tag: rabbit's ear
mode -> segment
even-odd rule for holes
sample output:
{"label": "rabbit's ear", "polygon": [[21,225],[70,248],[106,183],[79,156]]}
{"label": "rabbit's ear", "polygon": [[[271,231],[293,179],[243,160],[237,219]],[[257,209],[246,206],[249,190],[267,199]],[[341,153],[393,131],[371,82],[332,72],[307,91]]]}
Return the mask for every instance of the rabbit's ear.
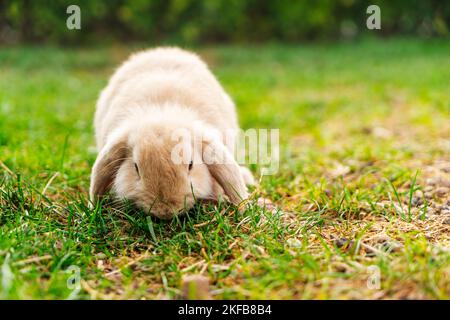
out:
{"label": "rabbit's ear", "polygon": [[211,140],[203,140],[202,143],[203,148],[202,153],[204,163],[207,165],[210,172],[213,177],[220,185],[229,199],[233,204],[237,205],[248,197],[248,194],[246,186],[240,171],[240,167],[234,159],[231,153],[222,142],[216,139]]}
{"label": "rabbit's ear", "polygon": [[110,189],[118,169],[123,162],[127,158],[128,146],[125,137],[120,139],[114,139],[105,145],[98,155],[91,172],[90,195],[90,200],[94,203],[108,192]]}

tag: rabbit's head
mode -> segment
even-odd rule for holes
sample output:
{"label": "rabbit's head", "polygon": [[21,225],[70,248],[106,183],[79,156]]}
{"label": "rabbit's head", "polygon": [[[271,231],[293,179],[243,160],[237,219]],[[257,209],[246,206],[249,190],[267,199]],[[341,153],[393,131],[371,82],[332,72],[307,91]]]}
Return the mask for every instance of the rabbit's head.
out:
{"label": "rabbit's head", "polygon": [[92,170],[90,192],[91,200],[95,201],[100,198],[111,189],[117,198],[125,198],[132,201],[139,207],[159,218],[168,219],[192,207],[196,199],[217,199],[216,181],[232,203],[237,204],[247,196],[246,188],[238,166],[231,154],[220,140],[206,133],[202,125],[187,125],[178,121],[167,121],[161,122],[145,122],[124,126],[110,135],[107,142],[100,152],[95,162]]}

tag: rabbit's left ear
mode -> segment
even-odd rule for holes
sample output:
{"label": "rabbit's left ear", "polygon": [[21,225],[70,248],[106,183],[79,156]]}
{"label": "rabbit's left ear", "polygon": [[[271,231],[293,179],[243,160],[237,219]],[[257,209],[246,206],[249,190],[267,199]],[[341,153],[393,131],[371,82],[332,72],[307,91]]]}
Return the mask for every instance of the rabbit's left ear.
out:
{"label": "rabbit's left ear", "polygon": [[93,166],[91,174],[90,193],[90,200],[94,203],[106,193],[110,188],[113,182],[118,169],[126,158],[128,149],[127,143],[125,138],[121,138],[119,139],[114,139],[106,144],[100,152]]}
{"label": "rabbit's left ear", "polygon": [[203,160],[214,179],[218,182],[225,192],[229,199],[233,204],[237,205],[248,197],[247,189],[238,164],[234,159],[231,153],[219,139],[202,140],[203,151],[202,149]]}

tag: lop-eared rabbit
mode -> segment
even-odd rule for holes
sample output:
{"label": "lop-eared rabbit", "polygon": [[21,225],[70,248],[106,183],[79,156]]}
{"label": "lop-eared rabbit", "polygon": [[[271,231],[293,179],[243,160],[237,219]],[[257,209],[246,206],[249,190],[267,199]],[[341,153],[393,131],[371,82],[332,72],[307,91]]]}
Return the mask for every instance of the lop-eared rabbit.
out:
{"label": "lop-eared rabbit", "polygon": [[159,218],[168,219],[191,208],[197,199],[217,200],[222,197],[236,205],[248,197],[247,185],[254,183],[249,169],[238,165],[233,156],[236,136],[239,128],[234,104],[205,64],[197,55],[178,48],[157,48],[139,52],[133,55],[117,69],[98,99],[94,122],[97,146],[99,153],[93,166],[91,175],[90,196],[93,204],[110,191],[115,197],[132,201],[139,207]]}

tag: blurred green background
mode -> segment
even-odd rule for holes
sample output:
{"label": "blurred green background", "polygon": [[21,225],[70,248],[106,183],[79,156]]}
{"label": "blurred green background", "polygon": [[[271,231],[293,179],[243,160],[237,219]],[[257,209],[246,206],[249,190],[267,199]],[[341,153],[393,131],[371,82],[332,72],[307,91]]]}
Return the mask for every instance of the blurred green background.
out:
{"label": "blurred green background", "polygon": [[[70,44],[92,43],[114,41],[142,41],[159,43],[172,42],[194,44],[198,43],[257,42],[269,41],[292,42],[308,40],[353,39],[369,33],[378,36],[409,35],[425,37],[449,36],[450,6],[449,2],[440,0],[420,1],[399,0],[395,1],[358,0],[282,0],[276,1],[254,0],[141,0],[81,1],[65,0],[43,1],[19,0],[2,1],[0,3],[0,43],[39,42]],[[67,7],[72,4],[77,4],[81,9],[82,31],[66,29]],[[367,7],[372,4],[380,5],[381,11],[382,30],[371,30],[366,29]]]}

